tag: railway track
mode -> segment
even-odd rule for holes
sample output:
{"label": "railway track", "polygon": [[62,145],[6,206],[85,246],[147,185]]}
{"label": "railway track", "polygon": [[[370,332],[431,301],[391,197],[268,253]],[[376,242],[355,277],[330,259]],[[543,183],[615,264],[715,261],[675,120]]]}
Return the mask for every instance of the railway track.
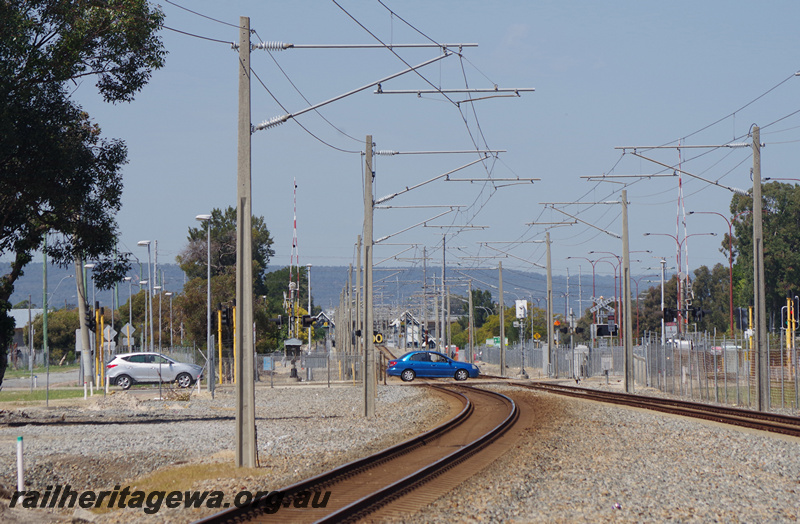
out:
{"label": "railway track", "polygon": [[624,393],[603,391],[565,385],[540,383],[528,384],[513,382],[509,383],[522,387],[586,399],[658,411],[666,413],[702,419],[765,431],[800,437],[800,417],[789,416],[730,407],[687,401],[643,396]]}
{"label": "railway track", "polygon": [[[488,446],[515,424],[519,414],[518,406],[510,398],[498,393],[461,385],[431,386],[459,399],[463,407],[457,416],[421,435],[379,452],[278,490],[282,495],[279,509],[267,494],[245,506],[233,507],[199,521],[210,524],[237,522],[344,522],[375,518],[377,512],[384,516],[398,510],[405,514],[434,500],[438,491],[453,483],[429,482],[450,470],[460,471],[463,476],[478,469],[459,467],[469,458]],[[325,508],[307,504],[309,494],[316,494],[318,500],[326,500],[319,494],[330,492]],[[295,505],[305,497],[306,504]]]}

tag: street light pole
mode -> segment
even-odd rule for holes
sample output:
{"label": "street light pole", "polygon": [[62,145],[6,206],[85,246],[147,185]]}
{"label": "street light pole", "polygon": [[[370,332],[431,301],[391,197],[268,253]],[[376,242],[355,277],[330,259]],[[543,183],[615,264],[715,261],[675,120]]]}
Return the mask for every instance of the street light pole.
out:
{"label": "street light pole", "polygon": [[[681,266],[681,251],[682,253],[684,243],[692,236],[715,236],[718,234],[713,232],[707,233],[695,233],[687,235],[681,240],[675,235],[664,233],[657,233],[645,232],[643,236],[667,236],[676,241],[677,249],[677,253],[676,258],[678,274],[677,286],[678,292],[677,301],[678,299],[677,324],[678,322],[677,331],[679,336],[683,331],[682,327],[683,321],[683,313],[682,306],[684,302],[682,296],[686,289],[681,286],[680,270]],[[688,256],[687,258],[687,272],[688,270]],[[688,273],[686,277],[688,280]]]}
{"label": "street light pole", "polygon": [[733,336],[734,332],[733,305],[732,280],[732,224],[730,220],[721,213],[710,211],[689,211],[688,215],[697,214],[714,214],[723,218],[726,222],[729,228],[729,236],[728,240],[729,248],[729,304],[730,330],[730,336]]}
{"label": "street light pole", "polygon": [[214,370],[211,325],[211,253],[210,230],[210,220],[213,215],[207,214],[196,215],[196,220],[203,222],[207,230],[207,390],[213,394],[215,383],[213,374]]}
{"label": "street light pole", "polygon": [[[311,306],[312,308],[311,297],[311,282],[310,273],[312,264],[306,264],[307,272],[308,294],[308,315],[312,315]],[[308,348],[309,354],[311,351],[311,344],[312,328],[309,326],[307,331],[308,335]]]}
{"label": "street light pole", "polygon": [[[147,334],[148,320],[147,316],[148,312],[147,300],[147,296],[145,296],[144,304],[143,327],[142,333],[143,341],[141,348],[141,351],[146,351],[148,346],[148,338]],[[139,283],[141,293],[141,286],[147,286],[149,281],[147,280],[140,280]]]}
{"label": "street light pole", "polygon": [[173,342],[173,314],[172,301],[173,293],[171,292],[166,292],[165,295],[169,297],[170,303],[170,346],[171,350],[174,347]]}
{"label": "street light pole", "polygon": [[159,313],[158,317],[159,323],[158,322],[159,327],[158,332],[158,349],[160,353],[162,350],[162,292],[161,294],[162,286],[160,285],[155,285],[153,289],[159,293]]}
{"label": "street light pole", "polygon": [[151,255],[150,246],[150,241],[148,240],[138,241],[137,245],[147,247],[148,257],[148,277],[147,282],[148,290],[147,297],[149,308],[149,349],[151,352],[154,350],[153,343],[154,336],[153,329],[152,291],[153,287],[152,280]]}
{"label": "street light pole", "polygon": [[122,280],[129,282],[129,319],[127,324],[128,328],[127,332],[128,344],[128,348],[130,352],[132,344],[131,345],[130,329],[133,320],[132,317],[132,277],[128,276]]}

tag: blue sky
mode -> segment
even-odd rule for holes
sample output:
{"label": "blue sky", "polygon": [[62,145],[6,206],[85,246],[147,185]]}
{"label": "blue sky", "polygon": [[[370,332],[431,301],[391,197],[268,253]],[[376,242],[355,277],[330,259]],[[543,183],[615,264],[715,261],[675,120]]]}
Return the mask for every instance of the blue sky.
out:
{"label": "blue sky", "polygon": [[[614,148],[668,144],[711,145],[746,141],[751,124],[762,126],[762,177],[798,177],[800,114],[781,119],[800,109],[800,70],[797,2],[692,1],[654,2],[384,0],[397,17],[376,1],[339,0],[343,8],[385,43],[472,43],[480,44],[419,71],[428,81],[440,88],[535,88],[536,92],[457,105],[438,95],[376,95],[369,89],[252,136],[253,213],[264,217],[275,240],[272,269],[289,264],[292,242],[293,179],[297,180],[297,230],[300,264],[345,265],[355,261],[355,243],[363,222],[362,152],[366,134],[372,134],[377,149],[401,151],[460,150],[489,147],[507,152],[454,174],[453,178],[541,178],[540,182],[516,185],[436,181],[392,200],[393,205],[462,205],[461,211],[430,221],[430,225],[481,225],[489,229],[464,231],[418,226],[385,242],[419,244],[383,265],[408,264],[426,245],[431,265],[441,265],[442,232],[449,231],[447,261],[467,267],[493,265],[497,261],[465,258],[496,253],[478,242],[542,240],[547,227],[525,224],[572,220],[540,203],[619,201],[621,188],[628,190],[631,251],[652,250],[634,255],[633,274],[646,274],[662,255],[674,267],[676,241],[666,236],[642,236],[645,232],[677,234],[678,178],[594,182],[581,177],[605,174],[623,175],[671,172]],[[113,106],[100,103],[89,80],[79,86],[74,95],[100,124],[106,136],[122,138],[128,143],[130,163],[125,167],[120,249],[147,258],[137,240],[158,240],[160,262],[172,262],[186,243],[187,229],[196,226],[195,215],[234,204],[236,196],[237,55],[229,45],[165,30],[167,62],[133,103]],[[377,41],[333,2],[177,1],[216,22],[164,2],[167,27],[226,42],[238,39],[236,26],[240,16],[249,16],[254,42],[261,40],[305,44],[363,44]],[[387,49],[296,49],[279,52],[252,51],[252,69],[284,108],[293,113],[332,98],[408,67]],[[558,205],[561,210],[580,219],[576,225],[550,228],[554,273],[592,273],[588,262],[567,256],[595,258],[588,251],[621,252],[621,241],[595,228],[622,233],[619,205]],[[653,150],[644,155],[704,178],[742,189],[750,188],[751,149]],[[377,156],[375,194],[377,198],[425,181],[478,158],[475,154]],[[716,215],[692,215],[686,219],[687,234],[719,233],[688,239],[690,268],[728,262],[719,249],[727,225]],[[684,210],[729,213],[730,191],[683,176]],[[433,208],[376,210],[374,238],[392,234],[444,211]],[[521,259],[545,264],[543,243],[491,245],[510,253],[503,267],[539,270]],[[252,84],[252,123],[285,113],[254,76]],[[431,88],[420,76],[410,74],[385,83],[383,89]],[[416,64],[437,56],[437,49],[395,49],[405,62]],[[376,262],[407,249],[397,245],[376,246]],[[598,274],[613,274],[612,264],[596,264]]]}

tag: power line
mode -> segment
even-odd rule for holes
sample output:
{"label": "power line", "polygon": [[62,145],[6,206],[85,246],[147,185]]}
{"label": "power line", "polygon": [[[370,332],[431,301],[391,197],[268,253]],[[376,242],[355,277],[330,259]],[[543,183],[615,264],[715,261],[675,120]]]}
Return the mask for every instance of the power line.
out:
{"label": "power line", "polygon": [[[277,61],[272,52],[268,52],[270,57],[289,83],[307,104],[311,106],[312,104],[300,90]],[[321,114],[319,110],[315,109],[314,112],[334,129],[343,135],[355,141],[360,143],[360,140],[346,133],[341,129],[332,123]],[[263,42],[258,34],[255,33],[259,40]]]}
{"label": "power line", "polygon": [[777,84],[755,98],[729,114],[679,139],[668,142],[662,145],[666,145],[685,140],[690,137],[695,135],[735,115],[739,112],[751,105],[773,91],[797,75],[793,72],[792,74]]}
{"label": "power line", "polygon": [[164,0],[165,2],[178,8],[206,19],[225,25],[239,29],[242,29],[239,25],[226,22],[216,19],[198,12],[192,10],[182,6],[170,0]]}
{"label": "power line", "polygon": [[225,44],[230,45],[234,45],[233,41],[228,41],[216,39],[195,34],[183,31],[167,26],[161,26],[165,29],[178,33],[196,38],[211,41]]}
{"label": "power line", "polygon": [[[362,151],[354,150],[348,150],[340,148],[329,143],[319,137],[308,129],[295,119],[292,120],[302,129],[312,137],[324,145],[330,148],[340,152],[352,154],[360,154]],[[288,113],[288,111],[280,102],[261,79],[251,66],[251,71],[261,85],[284,112]]]}

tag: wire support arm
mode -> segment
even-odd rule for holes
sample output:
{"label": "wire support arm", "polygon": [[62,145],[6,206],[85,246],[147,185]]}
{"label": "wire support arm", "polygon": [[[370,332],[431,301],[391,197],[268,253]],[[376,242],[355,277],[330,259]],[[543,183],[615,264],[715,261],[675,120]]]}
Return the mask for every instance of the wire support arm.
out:
{"label": "wire support arm", "polygon": [[629,154],[654,163],[661,166],[672,170],[677,173],[681,173],[709,184],[726,189],[736,194],[743,195],[747,195],[747,192],[741,189],[721,184],[717,181],[712,181],[669,165],[658,161],[640,154],[634,151]]}
{"label": "wire support arm", "polygon": [[404,70],[366,85],[337,96],[330,99],[297,112],[270,119],[263,122],[253,127],[251,133],[281,124],[291,118],[295,118],[303,114],[317,109],[331,103],[342,99],[372,87],[380,83],[403,75],[450,56],[452,52],[446,51],[442,55],[426,61],[418,65],[410,67]]}
{"label": "wire support arm", "polygon": [[[296,44],[272,41],[260,42],[251,46],[253,50],[281,51],[289,49],[366,49],[419,48],[437,48],[444,49],[451,48],[478,47],[478,43],[440,44],[429,43],[411,44],[391,44],[387,45],[379,44]],[[239,44],[235,44],[237,48]]]}
{"label": "wire support arm", "polygon": [[440,89],[442,90],[434,89],[402,90],[385,90],[381,88],[377,89],[372,93],[377,94],[415,94],[419,95],[424,94],[438,94],[442,93],[446,94],[455,93],[515,93],[518,97],[520,92],[534,92],[535,88],[500,88],[496,87],[492,88]]}
{"label": "wire support arm", "polygon": [[623,238],[621,236],[615,233],[605,230],[594,225],[570,214],[563,211],[551,205],[550,208],[561,213],[585,225],[619,239]]}
{"label": "wire support arm", "polygon": [[441,178],[447,177],[449,175],[460,170],[480,162],[486,159],[486,157],[482,157],[478,159],[468,163],[455,169],[422,182],[413,186],[408,186],[403,190],[397,192],[380,198],[375,201],[375,205],[381,204],[390,200],[398,196],[418,188]]}
{"label": "wire support arm", "polygon": [[483,244],[488,248],[497,251],[506,255],[509,257],[514,258],[542,269],[547,269],[547,267],[543,265],[539,264],[523,258],[504,251],[498,249],[491,246],[486,243]]}
{"label": "wire support arm", "polygon": [[402,233],[419,226],[424,225],[428,222],[445,215],[455,210],[456,209],[451,209],[423,221],[408,227],[389,235],[387,235],[376,240],[374,240],[373,245],[379,244],[379,243],[392,237]]}

